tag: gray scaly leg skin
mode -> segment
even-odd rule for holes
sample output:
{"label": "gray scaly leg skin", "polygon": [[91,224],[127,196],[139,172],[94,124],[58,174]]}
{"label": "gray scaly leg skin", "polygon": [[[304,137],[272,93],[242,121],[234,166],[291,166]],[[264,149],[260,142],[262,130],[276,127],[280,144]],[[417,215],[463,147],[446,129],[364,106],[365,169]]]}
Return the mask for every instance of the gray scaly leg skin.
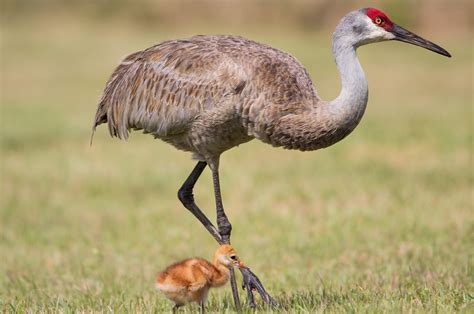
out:
{"label": "gray scaly leg skin", "polygon": [[199,208],[196,204],[194,200],[193,191],[194,186],[197,181],[208,163],[201,161],[199,161],[194,168],[189,176],[178,191],[178,197],[184,206],[186,208],[199,220],[214,238],[218,242],[222,245],[222,240],[220,235],[218,231],[211,222]]}
{"label": "gray scaly leg skin", "polygon": [[[209,163],[212,173],[215,196],[216,207],[217,217],[217,222],[219,233],[224,244],[230,244],[230,238],[232,227],[226,215],[223,207],[221,194],[220,189],[219,177],[218,170],[218,159]],[[240,301],[235,275],[233,268],[230,268],[230,282],[234,301],[235,305],[237,311],[241,312],[241,306]]]}

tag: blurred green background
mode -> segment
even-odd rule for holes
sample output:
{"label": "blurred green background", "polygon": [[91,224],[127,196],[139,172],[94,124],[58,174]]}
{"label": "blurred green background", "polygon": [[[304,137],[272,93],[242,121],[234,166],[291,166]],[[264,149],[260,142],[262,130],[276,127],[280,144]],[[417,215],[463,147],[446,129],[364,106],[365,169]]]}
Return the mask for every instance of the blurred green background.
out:
{"label": "blurred green background", "polygon": [[[222,187],[225,207],[233,225],[233,242],[245,262],[250,265],[283,307],[279,310],[292,312],[339,311],[429,311],[452,312],[473,310],[473,271],[472,250],[474,238],[472,141],[473,1],[149,1],[19,1],[3,0],[1,10],[1,128],[0,305],[2,311],[131,311],[166,311],[172,306],[153,289],[154,274],[170,263],[189,256],[210,257],[217,244],[177,200],[175,193],[194,165],[189,155],[137,132],[125,143],[109,137],[106,126],[99,127],[91,148],[89,140],[96,104],[108,77],[123,56],[167,39],[188,37],[197,34],[238,34],[290,52],[306,66],[322,99],[333,99],[340,90],[339,77],[330,52],[332,31],[343,14],[360,7],[374,6],[385,11],[393,20],[449,50],[454,58],[448,59],[422,49],[397,42],[382,43],[359,48],[359,56],[370,85],[370,100],[362,124],[345,140],[329,149],[306,153],[282,150],[254,141],[227,152],[221,159]],[[198,204],[214,219],[213,193],[209,173],[205,172],[195,191]],[[210,311],[232,311],[229,287],[211,293]]]}

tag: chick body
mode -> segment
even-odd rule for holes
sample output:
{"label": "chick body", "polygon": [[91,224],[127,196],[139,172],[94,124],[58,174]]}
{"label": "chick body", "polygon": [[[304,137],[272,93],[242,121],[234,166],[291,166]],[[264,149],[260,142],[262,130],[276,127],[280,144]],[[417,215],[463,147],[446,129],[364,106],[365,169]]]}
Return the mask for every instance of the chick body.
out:
{"label": "chick body", "polygon": [[213,263],[201,258],[189,258],[171,265],[157,275],[156,280],[156,286],[166,297],[174,302],[176,308],[190,302],[199,302],[204,309],[210,287],[219,287],[225,284],[229,280],[230,272],[230,268],[234,265],[240,267],[243,265],[237,256],[234,249],[229,245],[222,245],[217,250],[214,255]]}

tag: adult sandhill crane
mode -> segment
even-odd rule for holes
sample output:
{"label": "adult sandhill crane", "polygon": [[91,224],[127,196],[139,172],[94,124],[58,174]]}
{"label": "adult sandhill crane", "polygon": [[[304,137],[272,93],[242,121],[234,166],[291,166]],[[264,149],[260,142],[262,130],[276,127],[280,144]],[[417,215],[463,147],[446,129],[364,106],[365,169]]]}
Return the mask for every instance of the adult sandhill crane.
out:
{"label": "adult sandhill crane", "polygon": [[[189,39],[167,41],[127,56],[111,75],[98,106],[93,127],[106,122],[112,136],[127,139],[131,129],[141,129],[181,150],[192,152],[197,164],[178,192],[178,196],[183,205],[197,218],[220,244],[230,243],[231,225],[224,211],[219,184],[219,157],[224,151],[255,138],[274,146],[305,151],[320,149],[333,145],[348,135],[359,123],[364,113],[368,99],[368,85],[355,51],[361,45],[390,40],[396,40],[420,46],[450,58],[449,53],[439,46],[418,36],[394,23],[382,12],[373,8],[365,8],[348,13],[339,23],[333,35],[332,51],[341,77],[342,89],[338,97],[331,101],[320,100],[306,70],[294,57],[275,48],[236,36],[196,36]],[[194,202],[193,187],[207,164],[211,169],[213,181],[217,215],[217,230]],[[257,276],[246,268],[242,272],[250,303],[254,307],[252,290],[256,288],[266,302],[272,302],[270,296],[266,293]],[[240,306],[233,273],[230,274],[235,306]]]}
{"label": "adult sandhill crane", "polygon": [[212,263],[202,258],[190,258],[173,264],[169,266],[163,271],[158,274],[156,280],[156,287],[165,294],[164,295],[175,303],[173,312],[181,306],[189,302],[199,302],[203,314],[209,289],[222,286],[229,280],[230,274],[230,270],[234,266],[241,268],[246,266],[240,260],[232,246],[224,244],[215,251]]}

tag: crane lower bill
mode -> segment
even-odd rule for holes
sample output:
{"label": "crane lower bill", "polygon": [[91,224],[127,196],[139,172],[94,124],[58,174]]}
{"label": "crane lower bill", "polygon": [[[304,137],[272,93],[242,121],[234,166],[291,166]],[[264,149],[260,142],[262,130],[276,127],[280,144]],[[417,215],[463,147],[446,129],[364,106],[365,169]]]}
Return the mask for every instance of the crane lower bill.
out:
{"label": "crane lower bill", "polygon": [[390,32],[396,36],[393,40],[397,40],[419,46],[437,53],[451,58],[451,54],[443,48],[403,28],[395,24],[394,24]]}

